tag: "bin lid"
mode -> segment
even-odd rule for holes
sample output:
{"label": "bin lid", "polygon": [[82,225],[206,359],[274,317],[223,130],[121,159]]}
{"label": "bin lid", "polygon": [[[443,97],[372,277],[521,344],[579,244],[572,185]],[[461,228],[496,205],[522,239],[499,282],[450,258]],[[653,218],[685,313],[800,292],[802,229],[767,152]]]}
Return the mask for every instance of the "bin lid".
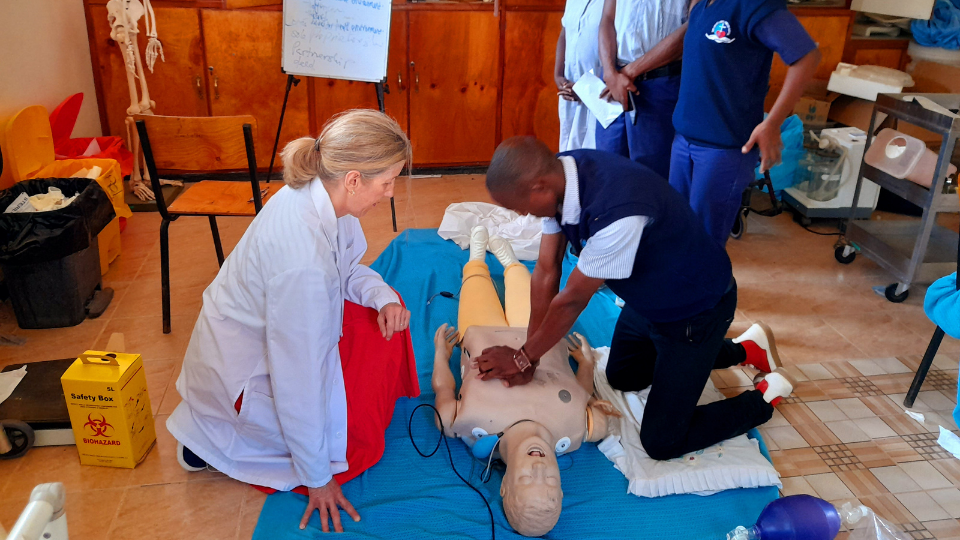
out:
{"label": "bin lid", "polygon": [[41,169],[55,160],[53,136],[47,111],[43,106],[35,105],[23,109],[17,113],[0,128],[4,131],[4,137],[6,144],[4,158],[15,182],[21,181],[30,177]]}
{"label": "bin lid", "polygon": [[50,113],[49,120],[55,145],[70,138],[76,124],[83,101],[84,95],[81,91],[67,98]]}

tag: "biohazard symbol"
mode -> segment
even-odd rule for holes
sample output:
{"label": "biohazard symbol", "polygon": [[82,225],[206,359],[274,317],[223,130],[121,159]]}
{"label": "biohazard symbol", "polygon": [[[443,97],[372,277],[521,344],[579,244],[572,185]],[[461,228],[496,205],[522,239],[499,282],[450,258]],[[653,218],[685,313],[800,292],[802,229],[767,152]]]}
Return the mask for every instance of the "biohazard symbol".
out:
{"label": "biohazard symbol", "polygon": [[88,422],[84,423],[84,428],[87,429],[90,435],[96,437],[103,437],[110,438],[114,433],[114,427],[108,423],[103,415],[94,416],[94,412],[88,415]]}

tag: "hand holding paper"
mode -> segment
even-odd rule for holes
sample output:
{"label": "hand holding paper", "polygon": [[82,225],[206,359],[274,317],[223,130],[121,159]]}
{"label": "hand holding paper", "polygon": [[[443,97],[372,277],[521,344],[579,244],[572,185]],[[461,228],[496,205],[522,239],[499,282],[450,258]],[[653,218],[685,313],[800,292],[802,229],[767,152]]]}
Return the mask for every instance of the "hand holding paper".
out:
{"label": "hand holding paper", "polygon": [[583,75],[573,86],[573,90],[576,94],[598,120],[603,128],[606,128],[623,113],[623,108],[620,103],[600,98],[600,95],[606,87],[603,81],[594,75],[591,71]]}

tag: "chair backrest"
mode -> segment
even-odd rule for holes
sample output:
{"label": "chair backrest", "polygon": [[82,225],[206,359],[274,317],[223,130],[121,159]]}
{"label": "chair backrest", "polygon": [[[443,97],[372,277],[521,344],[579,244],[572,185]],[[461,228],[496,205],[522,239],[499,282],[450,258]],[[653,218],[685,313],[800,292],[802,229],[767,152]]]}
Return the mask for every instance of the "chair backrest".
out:
{"label": "chair backrest", "polygon": [[243,129],[244,124],[250,124],[254,141],[256,140],[256,119],[252,116],[198,117],[187,117],[144,115],[137,115],[134,120],[143,120],[147,131],[155,165],[157,169],[181,172],[205,172],[247,169],[248,165]]}
{"label": "chair backrest", "polygon": [[255,209],[258,214],[263,205],[259,185],[255,152],[256,122],[254,116],[208,117],[182,117],[147,115],[137,115],[135,121],[147,169],[159,212],[165,220],[170,220],[159,180],[158,169],[180,172],[204,172],[240,170],[246,168],[250,178]]}

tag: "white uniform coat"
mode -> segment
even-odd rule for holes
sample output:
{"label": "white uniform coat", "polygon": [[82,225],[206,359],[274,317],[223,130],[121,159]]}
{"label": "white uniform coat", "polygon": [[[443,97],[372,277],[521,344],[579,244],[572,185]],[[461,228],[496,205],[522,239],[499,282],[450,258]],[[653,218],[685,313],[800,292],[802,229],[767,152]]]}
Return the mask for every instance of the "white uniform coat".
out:
{"label": "white uniform coat", "polygon": [[[376,272],[359,263],[367,247],[358,219],[348,215],[337,220],[329,196],[319,179],[298,190],[285,186],[274,195],[256,217],[203,296],[203,305],[191,338],[176,387],[183,400],[166,423],[171,434],[211,466],[237,480],[287,491],[300,485],[318,487],[327,484],[334,474],[346,471],[347,409],[338,344],[341,335],[344,299],[376,309],[400,300]],[[243,400],[239,415],[233,406],[242,392]]]}
{"label": "white uniform coat", "polygon": [[690,0],[617,0],[614,22],[617,42],[617,61],[622,66],[628,64],[640,58],[686,22]]}
{"label": "white uniform coat", "polygon": [[[564,77],[573,83],[577,82],[582,75],[592,70],[598,78],[601,74],[598,46],[599,38],[599,28],[603,5],[603,0],[568,0],[561,21],[565,38]],[[559,97],[560,142],[559,147],[561,152],[583,148],[595,149],[596,118],[582,102],[572,102]]]}

